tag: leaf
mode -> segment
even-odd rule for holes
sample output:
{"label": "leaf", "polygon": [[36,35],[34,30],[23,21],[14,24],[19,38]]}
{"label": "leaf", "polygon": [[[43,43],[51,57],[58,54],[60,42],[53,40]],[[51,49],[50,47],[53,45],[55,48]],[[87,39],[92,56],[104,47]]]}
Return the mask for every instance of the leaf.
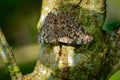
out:
{"label": "leaf", "polygon": [[109,80],[120,80],[120,70],[118,71],[111,76]]}

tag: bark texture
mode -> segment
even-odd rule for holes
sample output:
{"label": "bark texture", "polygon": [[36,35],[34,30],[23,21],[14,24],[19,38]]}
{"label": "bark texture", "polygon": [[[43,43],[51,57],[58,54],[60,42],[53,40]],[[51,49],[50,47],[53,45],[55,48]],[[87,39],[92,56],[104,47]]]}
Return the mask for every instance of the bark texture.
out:
{"label": "bark texture", "polygon": [[21,80],[22,79],[22,75],[20,71],[20,69],[16,63],[14,55],[12,49],[8,44],[3,33],[2,32],[1,27],[0,29],[0,57],[2,58],[6,65],[6,70],[7,72],[10,76],[12,80]]}
{"label": "bark texture", "polygon": [[25,75],[22,80],[104,80],[108,79],[111,74],[118,70],[120,66],[118,62],[119,62],[120,52],[120,29],[116,29],[114,32],[116,33],[113,37],[102,30],[105,19],[106,5],[106,0],[43,0],[42,7],[41,16],[38,24],[38,28],[40,29],[44,23],[44,21],[46,17],[49,12],[57,13],[62,12],[66,12],[74,17],[76,22],[80,25],[84,27],[84,29],[88,32],[93,36],[93,40],[92,43],[89,43],[81,45],[70,45],[64,44],[58,43],[60,44],[40,44],[39,58],[38,58],[34,71],[30,74]]}
{"label": "bark texture", "polygon": [[[106,0],[53,0],[53,2],[49,3],[49,0],[45,0],[44,2],[43,0],[42,12],[39,24],[42,24],[38,26],[42,26],[46,15],[50,12],[58,13],[61,12],[67,12],[69,16],[70,15],[73,15],[78,24],[81,25],[93,36],[94,40],[92,43],[89,43],[84,45],[76,46],[78,45],[70,46],[72,45],[58,44],[48,44],[40,45],[40,49],[39,58],[37,62],[37,64],[34,71],[32,75],[35,74],[38,76],[34,77],[35,79],[50,80],[90,80],[101,80],[101,79],[105,80],[109,74],[113,70],[113,66],[116,65],[119,60],[118,56],[119,57],[120,55],[119,48],[118,46],[117,48],[115,44],[119,42],[119,38],[117,36],[119,35],[112,36],[107,34],[102,30],[105,19],[106,5]],[[48,8],[47,7],[51,5],[51,4],[55,4]],[[48,4],[45,3],[47,2]],[[44,15],[44,19],[43,17]]]}

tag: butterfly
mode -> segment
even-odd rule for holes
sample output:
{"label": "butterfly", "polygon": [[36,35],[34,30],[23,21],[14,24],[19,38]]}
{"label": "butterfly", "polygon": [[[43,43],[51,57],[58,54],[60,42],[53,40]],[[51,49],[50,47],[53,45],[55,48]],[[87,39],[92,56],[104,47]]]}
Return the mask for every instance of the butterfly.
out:
{"label": "butterfly", "polygon": [[40,30],[40,31],[37,36],[37,39],[39,43],[57,43],[61,42],[59,43],[72,44],[76,44],[78,45],[87,43],[92,41],[93,39],[93,37],[82,27],[77,24],[74,18],[75,17],[70,16],[68,13],[64,12],[60,12],[57,14],[53,14],[55,13],[50,12],[46,17],[44,22]]}

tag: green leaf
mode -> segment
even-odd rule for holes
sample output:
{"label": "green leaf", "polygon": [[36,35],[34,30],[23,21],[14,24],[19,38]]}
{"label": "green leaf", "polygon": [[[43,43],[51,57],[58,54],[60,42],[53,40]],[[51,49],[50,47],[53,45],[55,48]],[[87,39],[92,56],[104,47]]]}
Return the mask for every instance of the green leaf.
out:
{"label": "green leaf", "polygon": [[111,76],[109,80],[120,80],[120,70],[118,71]]}
{"label": "green leaf", "polygon": [[115,29],[117,26],[118,28],[118,26],[120,23],[119,21],[109,21],[105,22],[105,24],[103,26],[103,30],[107,31],[111,31]]}

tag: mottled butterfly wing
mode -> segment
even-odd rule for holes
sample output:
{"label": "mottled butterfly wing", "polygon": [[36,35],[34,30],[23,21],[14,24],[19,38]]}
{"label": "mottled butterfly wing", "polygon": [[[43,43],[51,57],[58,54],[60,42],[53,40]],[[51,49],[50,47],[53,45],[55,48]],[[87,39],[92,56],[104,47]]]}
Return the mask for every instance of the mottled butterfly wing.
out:
{"label": "mottled butterfly wing", "polygon": [[61,12],[56,15],[52,14],[54,13],[49,13],[45,20],[44,24],[40,30],[40,32],[38,36],[39,36],[39,40],[37,40],[41,42],[44,41],[46,43],[54,43],[59,42],[69,44],[84,44],[88,42],[90,42],[94,39],[93,38],[90,34],[87,33],[85,29],[82,28],[84,27],[79,26],[71,16],[64,12]]}
{"label": "mottled butterfly wing", "polygon": [[58,40],[59,42],[69,44],[73,43],[73,39],[69,37],[65,37],[67,36],[63,37],[59,37]]}
{"label": "mottled butterfly wing", "polygon": [[[58,35],[59,33],[58,40],[59,42],[64,43],[71,44],[73,41],[72,37],[70,37],[70,29],[69,20],[70,22],[68,14],[64,12],[60,12],[62,13],[58,13],[57,16],[57,23],[56,21],[57,30],[59,31]],[[69,29],[68,27],[69,25]]]}
{"label": "mottled butterfly wing", "polygon": [[92,41],[92,36],[91,36],[87,33],[85,29],[82,28],[84,27],[79,26],[75,21],[73,17],[64,12],[62,12],[58,14],[57,17],[57,23],[56,23],[58,34],[59,34],[58,41],[63,43],[74,44],[84,44],[88,42]]}
{"label": "mottled butterfly wing", "polygon": [[40,31],[38,35],[38,40],[40,43],[43,42],[48,43],[52,43],[56,42],[56,40],[54,32],[55,22],[56,24],[55,20],[56,22],[56,15],[54,15],[54,14],[50,12],[49,14],[48,12],[48,15],[46,17],[42,27],[41,27]]}

